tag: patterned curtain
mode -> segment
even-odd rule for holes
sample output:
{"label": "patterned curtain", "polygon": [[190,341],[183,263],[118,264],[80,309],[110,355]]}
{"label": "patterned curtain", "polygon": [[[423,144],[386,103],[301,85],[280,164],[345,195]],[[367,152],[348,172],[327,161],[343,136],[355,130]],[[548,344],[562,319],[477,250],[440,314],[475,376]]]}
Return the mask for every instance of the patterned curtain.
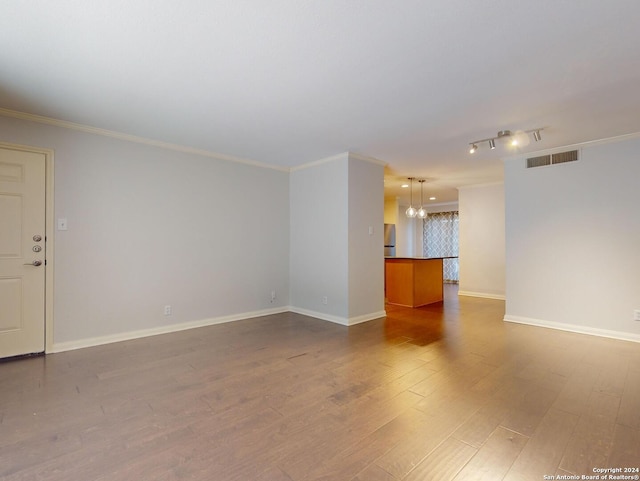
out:
{"label": "patterned curtain", "polygon": [[458,238],[459,216],[458,210],[453,212],[429,213],[427,217],[423,222],[423,255],[426,257],[456,257],[453,259],[444,259],[444,281],[451,283],[458,283],[459,279],[458,266],[459,244]]}

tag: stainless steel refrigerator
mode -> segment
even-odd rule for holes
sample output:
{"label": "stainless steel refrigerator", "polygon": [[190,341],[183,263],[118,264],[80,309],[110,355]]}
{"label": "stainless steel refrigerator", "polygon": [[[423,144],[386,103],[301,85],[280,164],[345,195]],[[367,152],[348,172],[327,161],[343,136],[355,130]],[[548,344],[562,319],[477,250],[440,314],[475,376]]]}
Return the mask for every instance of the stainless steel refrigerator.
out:
{"label": "stainless steel refrigerator", "polygon": [[384,224],[384,253],[385,257],[394,257],[396,254],[396,243],[395,228],[395,224]]}

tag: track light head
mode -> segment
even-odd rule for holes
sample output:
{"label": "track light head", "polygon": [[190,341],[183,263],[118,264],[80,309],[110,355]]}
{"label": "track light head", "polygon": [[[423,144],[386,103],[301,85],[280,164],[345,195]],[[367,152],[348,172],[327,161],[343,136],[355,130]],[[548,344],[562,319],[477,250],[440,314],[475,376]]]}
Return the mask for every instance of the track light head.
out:
{"label": "track light head", "polygon": [[469,150],[470,155],[471,154],[475,153],[478,148],[476,144],[471,144],[471,146]]}
{"label": "track light head", "polygon": [[491,150],[494,150],[496,148],[495,143],[495,139],[489,139],[489,146]]}
{"label": "track light head", "polygon": [[540,130],[537,130],[533,132],[533,137],[536,142],[540,141],[541,139],[541,137]]}

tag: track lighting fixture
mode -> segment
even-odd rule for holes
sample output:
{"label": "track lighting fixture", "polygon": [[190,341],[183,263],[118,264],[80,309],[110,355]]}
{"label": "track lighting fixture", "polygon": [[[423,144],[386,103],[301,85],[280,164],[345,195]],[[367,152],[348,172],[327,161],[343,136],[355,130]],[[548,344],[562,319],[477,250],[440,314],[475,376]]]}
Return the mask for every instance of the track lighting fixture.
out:
{"label": "track lighting fixture", "polygon": [[496,146],[496,140],[507,139],[510,146],[517,146],[521,144],[528,145],[529,141],[528,134],[532,134],[534,140],[537,142],[541,140],[541,132],[544,128],[536,128],[536,129],[514,132],[507,130],[499,131],[495,137],[477,140],[469,143],[470,147],[469,152],[471,154],[475,153],[478,149],[478,145],[484,142],[488,143],[490,149],[494,150]]}

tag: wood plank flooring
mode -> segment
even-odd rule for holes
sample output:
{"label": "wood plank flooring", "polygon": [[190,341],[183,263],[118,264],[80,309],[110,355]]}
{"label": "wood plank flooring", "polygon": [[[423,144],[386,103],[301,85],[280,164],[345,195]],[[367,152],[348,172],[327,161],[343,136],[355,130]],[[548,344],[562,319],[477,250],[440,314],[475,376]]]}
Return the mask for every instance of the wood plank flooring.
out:
{"label": "wood plank flooring", "polygon": [[240,480],[285,481],[320,480],[386,481],[409,480],[542,480],[545,476],[593,474],[593,468],[640,467],[640,344],[502,322],[504,302],[457,296],[456,286],[447,286],[444,303],[413,309],[387,306],[388,317],[348,328],[293,313],[288,313],[41,357],[0,363],[0,480],[100,481],[139,480]]}

